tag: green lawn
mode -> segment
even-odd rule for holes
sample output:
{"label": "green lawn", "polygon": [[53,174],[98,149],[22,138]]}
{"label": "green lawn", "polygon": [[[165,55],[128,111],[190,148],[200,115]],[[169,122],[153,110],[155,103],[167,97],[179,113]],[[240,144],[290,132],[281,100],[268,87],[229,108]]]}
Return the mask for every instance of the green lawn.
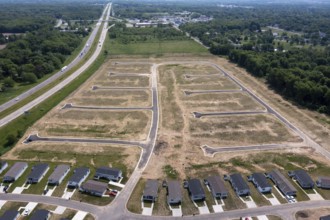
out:
{"label": "green lawn", "polygon": [[111,40],[108,49],[111,55],[127,54],[134,55],[152,55],[154,54],[159,55],[169,53],[194,53],[192,54],[208,53],[207,49],[203,47],[194,41],[189,39],[185,40],[174,40],[170,41],[148,42],[143,42],[135,43],[123,44],[116,40]]}

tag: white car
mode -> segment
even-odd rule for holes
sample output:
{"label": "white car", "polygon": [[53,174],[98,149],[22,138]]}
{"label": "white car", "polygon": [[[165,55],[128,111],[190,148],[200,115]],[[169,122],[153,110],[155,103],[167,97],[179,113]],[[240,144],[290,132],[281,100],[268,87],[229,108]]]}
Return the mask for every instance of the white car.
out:
{"label": "white car", "polygon": [[29,209],[25,209],[23,213],[23,216],[28,216],[30,214],[30,210]]}

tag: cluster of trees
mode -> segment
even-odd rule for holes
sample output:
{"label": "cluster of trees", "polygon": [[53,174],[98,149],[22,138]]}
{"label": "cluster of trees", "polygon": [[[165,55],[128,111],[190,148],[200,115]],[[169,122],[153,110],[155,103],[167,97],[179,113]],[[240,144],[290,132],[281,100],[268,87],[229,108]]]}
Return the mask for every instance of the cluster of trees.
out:
{"label": "cluster of trees", "polygon": [[60,69],[66,59],[81,43],[83,37],[87,36],[91,29],[90,27],[87,31],[83,27],[78,25],[79,27],[76,32],[61,32],[54,28],[57,19],[62,18],[68,20],[78,20],[76,24],[86,22],[81,20],[98,19],[103,9],[103,5],[85,2],[79,4],[73,3],[54,3],[50,2],[36,3],[12,3],[0,3],[0,33],[22,33],[19,35],[11,35],[7,37],[2,34],[0,34],[0,44],[7,44],[5,49],[0,50],[0,91],[3,92],[10,88],[20,84],[33,83],[45,75],[53,72],[57,69]]}
{"label": "cluster of trees", "polygon": [[290,99],[306,107],[317,110],[322,113],[330,114],[330,47],[323,51],[320,51],[312,49],[293,49],[287,52],[261,52],[242,50],[231,50],[229,53],[229,59],[241,66],[246,68],[250,73],[257,77],[265,77],[269,85],[281,94]]}
{"label": "cluster of trees", "polygon": [[167,40],[178,40],[185,39],[185,34],[172,28],[172,27],[160,25],[157,27],[135,28],[127,28],[125,24],[123,23],[117,23],[114,28],[113,27],[109,33],[109,37],[112,39],[117,39],[123,44],[133,43],[144,42],[148,41],[149,42],[155,41],[156,42]]}
{"label": "cluster of trees", "polygon": [[98,19],[101,14],[103,9],[102,5],[98,5],[86,2],[80,3],[79,4],[73,3],[40,3],[40,2],[31,4],[29,3],[9,3],[0,3],[0,33],[25,33],[26,31],[30,31],[37,30],[48,25],[55,25],[57,19],[62,18],[66,20],[79,20]]}
{"label": "cluster of trees", "polygon": [[52,72],[56,69],[59,69],[65,60],[67,55],[70,55],[73,50],[78,47],[82,40],[80,36],[74,33],[63,33],[51,28],[45,27],[45,28],[27,33],[23,38],[8,44],[6,48],[0,51],[0,81],[2,81],[2,91],[14,86],[15,82],[20,83],[32,83],[36,82],[38,78],[42,78],[43,76]]}

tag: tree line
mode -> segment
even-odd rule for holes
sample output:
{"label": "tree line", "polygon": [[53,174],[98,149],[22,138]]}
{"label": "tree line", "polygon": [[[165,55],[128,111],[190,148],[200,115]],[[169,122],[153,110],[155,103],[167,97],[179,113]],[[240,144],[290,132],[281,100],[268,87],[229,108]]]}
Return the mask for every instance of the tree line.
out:
{"label": "tree line", "polygon": [[144,42],[156,42],[168,40],[181,40],[186,38],[185,34],[182,32],[176,30],[169,26],[165,25],[159,25],[156,27],[134,28],[127,28],[125,24],[126,23],[116,23],[116,25],[110,30],[109,35],[110,39],[117,39],[120,43],[124,44]]}
{"label": "tree line", "polygon": [[52,73],[55,69],[59,69],[68,55],[70,55],[73,50],[79,46],[82,40],[80,36],[73,33],[65,33],[45,27],[45,28],[27,33],[25,37],[14,42],[9,43],[6,48],[0,51],[0,80],[3,81],[2,91],[14,86],[17,83],[33,83],[47,74]]}

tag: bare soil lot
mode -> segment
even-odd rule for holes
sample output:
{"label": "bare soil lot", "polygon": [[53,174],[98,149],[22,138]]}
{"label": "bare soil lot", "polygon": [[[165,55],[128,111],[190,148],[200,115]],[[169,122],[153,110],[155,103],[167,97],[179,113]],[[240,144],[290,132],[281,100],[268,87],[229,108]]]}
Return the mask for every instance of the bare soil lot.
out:
{"label": "bare soil lot", "polygon": [[48,114],[44,119],[37,123],[34,129],[38,131],[41,136],[48,136],[93,137],[97,137],[132,140],[144,140],[146,138],[150,124],[151,115],[151,111],[120,111],[96,110],[64,109],[59,111],[55,111],[54,114]]}
{"label": "bare soil lot", "polygon": [[195,118],[191,118],[189,123],[190,125],[189,130],[193,138],[200,141],[201,144],[206,143],[217,146],[237,146],[246,145],[263,144],[287,142],[297,142],[301,141],[299,137],[292,132],[274,117],[271,115],[264,114],[262,115],[229,116],[219,116],[203,117],[199,119]]}
{"label": "bare soil lot", "polygon": [[312,209],[299,211],[295,214],[296,220],[313,220],[318,219],[322,216],[323,216],[329,215],[330,211],[330,208],[321,208],[317,209]]}
{"label": "bare soil lot", "polygon": [[134,91],[130,90],[89,90],[83,90],[68,100],[68,103],[72,103],[77,105],[86,106],[103,106],[124,107],[149,107],[151,104],[151,90],[138,90]]}
{"label": "bare soil lot", "polygon": [[111,62],[110,65],[107,66],[109,72],[118,73],[150,73],[150,69],[151,65],[147,64],[135,63],[137,62],[131,61],[125,62],[124,60],[123,64],[121,61],[117,62],[113,61],[115,62]]}
{"label": "bare soil lot", "polygon": [[198,94],[184,95],[183,92],[180,98],[183,102],[185,106],[188,111],[209,112],[217,112],[240,111],[261,111],[265,108],[255,101],[248,95],[245,93],[238,93],[218,93]]}
{"label": "bare soil lot", "polygon": [[150,83],[150,79],[149,76],[129,76],[125,77],[121,76],[106,76],[108,77],[103,76],[98,78],[97,78],[94,83],[95,85],[107,87],[149,87]]}
{"label": "bare soil lot", "polygon": [[223,58],[219,58],[214,61],[223,67],[227,71],[236,77],[248,87],[255,92],[258,96],[263,98],[266,101],[273,107],[290,121],[294,123],[297,126],[305,133],[322,146],[328,150],[330,150],[330,117],[319,113],[315,111],[311,111],[291,103],[287,100],[284,99],[279,95],[269,88],[265,82],[252,76],[243,69],[231,63],[227,60]]}

